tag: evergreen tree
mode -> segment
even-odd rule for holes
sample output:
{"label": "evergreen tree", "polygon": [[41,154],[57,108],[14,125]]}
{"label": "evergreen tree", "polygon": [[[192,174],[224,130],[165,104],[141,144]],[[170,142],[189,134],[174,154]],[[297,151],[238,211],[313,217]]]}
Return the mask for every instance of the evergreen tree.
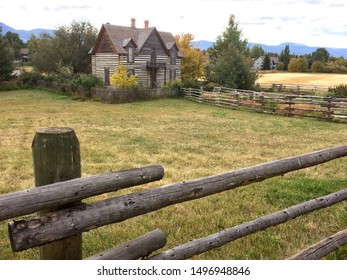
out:
{"label": "evergreen tree", "polygon": [[263,61],[262,68],[260,69],[265,70],[270,70],[271,68],[271,64],[270,55],[268,54],[266,54]]}
{"label": "evergreen tree", "polygon": [[284,70],[287,71],[288,71],[288,67],[290,60],[290,52],[289,45],[286,45],[284,49],[285,50],[282,50],[280,55],[279,60],[283,62],[284,66]]}
{"label": "evergreen tree", "polygon": [[249,89],[253,88],[257,76],[256,72],[252,71],[251,66],[249,54],[249,50],[247,46],[247,40],[242,39],[242,33],[238,26],[238,24],[235,20],[234,14],[230,16],[228,26],[222,35],[218,36],[216,42],[208,51],[210,60],[207,71],[207,78],[210,82],[214,82],[223,85],[234,88],[245,89]]}
{"label": "evergreen tree", "polygon": [[265,52],[261,46],[257,45],[256,45],[252,47],[251,52],[251,57],[254,58],[258,58],[265,55]]}
{"label": "evergreen tree", "polygon": [[0,81],[5,81],[10,79],[14,69],[13,63],[14,57],[13,52],[7,42],[6,43],[2,36],[1,29],[0,30]]}

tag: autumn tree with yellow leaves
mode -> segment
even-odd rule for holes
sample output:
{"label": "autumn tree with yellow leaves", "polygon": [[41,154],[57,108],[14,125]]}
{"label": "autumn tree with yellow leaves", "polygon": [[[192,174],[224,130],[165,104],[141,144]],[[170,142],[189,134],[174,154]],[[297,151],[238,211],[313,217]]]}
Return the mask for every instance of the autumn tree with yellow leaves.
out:
{"label": "autumn tree with yellow leaves", "polygon": [[192,43],[194,39],[194,35],[188,33],[175,36],[176,42],[183,54],[182,67],[182,81],[189,80],[196,80],[204,77],[205,66],[207,59],[205,54],[199,49],[192,46]]}

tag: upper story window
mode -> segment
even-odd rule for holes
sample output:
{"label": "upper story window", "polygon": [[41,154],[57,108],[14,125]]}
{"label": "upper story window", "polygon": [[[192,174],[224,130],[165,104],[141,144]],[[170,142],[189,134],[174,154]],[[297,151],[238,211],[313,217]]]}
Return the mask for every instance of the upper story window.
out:
{"label": "upper story window", "polygon": [[154,64],[157,62],[157,56],[156,49],[155,48],[151,48],[151,63]]}
{"label": "upper story window", "polygon": [[171,64],[176,64],[177,56],[177,52],[176,48],[172,48],[170,55],[170,60]]}
{"label": "upper story window", "polygon": [[134,48],[132,47],[128,47],[128,61],[129,63],[133,63],[134,61]]}

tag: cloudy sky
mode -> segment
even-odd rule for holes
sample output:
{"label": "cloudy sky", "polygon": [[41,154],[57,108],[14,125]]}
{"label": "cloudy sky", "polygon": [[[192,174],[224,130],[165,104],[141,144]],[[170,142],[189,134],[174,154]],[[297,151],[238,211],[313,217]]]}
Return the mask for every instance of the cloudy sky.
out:
{"label": "cloudy sky", "polygon": [[341,0],[191,0],[177,0],[173,1],[159,0],[48,0],[14,0],[0,2],[0,21],[16,29],[30,30],[36,28],[44,28],[53,29],[59,26],[68,25],[73,21],[87,20],[99,29],[103,23],[108,22],[112,24],[129,26],[131,17],[136,18],[136,27],[142,27],[144,20],[148,19],[151,26],[155,26],[162,31],[169,31],[174,34],[187,33],[193,34],[196,40],[205,40],[214,41],[224,30],[227,25],[230,14],[234,14],[245,39],[252,42],[276,45],[285,42],[293,42],[313,46],[347,48],[347,0]]}

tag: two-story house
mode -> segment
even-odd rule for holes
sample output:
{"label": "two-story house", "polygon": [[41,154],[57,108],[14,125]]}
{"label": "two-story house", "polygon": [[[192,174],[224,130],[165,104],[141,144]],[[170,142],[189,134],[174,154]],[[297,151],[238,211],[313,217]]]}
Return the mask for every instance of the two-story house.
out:
{"label": "two-story house", "polygon": [[128,69],[130,75],[137,74],[137,83],[140,85],[153,88],[162,86],[169,81],[181,78],[181,67],[183,55],[175,41],[174,37],[171,33],[158,31],[155,27],[149,27],[149,22],[146,20],[143,28],[137,28],[135,19],[132,18],[130,27],[112,25],[107,23],[102,25],[95,44],[90,52],[92,63],[92,73],[102,79],[106,85],[110,85],[110,77],[121,63]]}

